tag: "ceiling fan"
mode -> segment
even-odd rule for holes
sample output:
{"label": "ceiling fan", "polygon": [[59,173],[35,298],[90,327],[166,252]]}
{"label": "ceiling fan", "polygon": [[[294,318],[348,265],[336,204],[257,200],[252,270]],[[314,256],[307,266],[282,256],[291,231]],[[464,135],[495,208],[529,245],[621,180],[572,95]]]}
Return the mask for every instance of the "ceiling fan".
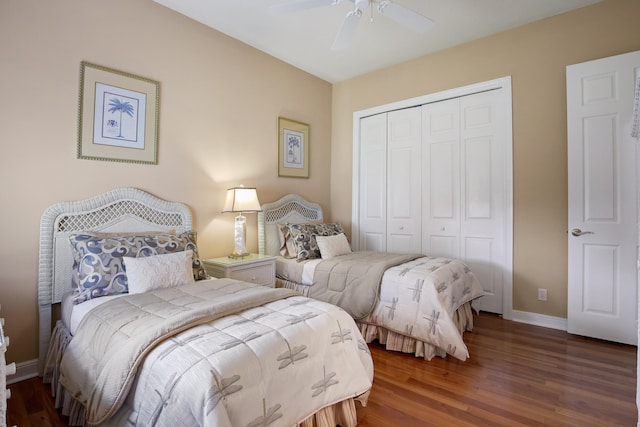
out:
{"label": "ceiling fan", "polygon": [[285,3],[273,5],[270,8],[273,13],[280,14],[288,13],[330,5],[335,5],[345,1],[349,1],[355,4],[355,9],[348,12],[336,37],[332,46],[332,50],[340,50],[346,48],[352,38],[357,25],[365,10],[370,9],[370,20],[373,21],[373,10],[374,6],[380,14],[384,15],[398,23],[415,32],[421,34],[425,33],[433,24],[432,20],[408,8],[388,0],[296,0]]}

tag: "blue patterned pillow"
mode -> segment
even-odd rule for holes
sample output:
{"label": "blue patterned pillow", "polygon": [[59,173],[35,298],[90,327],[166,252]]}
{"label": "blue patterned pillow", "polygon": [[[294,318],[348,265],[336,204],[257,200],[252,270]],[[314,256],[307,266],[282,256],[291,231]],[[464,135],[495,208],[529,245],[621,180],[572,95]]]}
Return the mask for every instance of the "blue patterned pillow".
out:
{"label": "blue patterned pillow", "polygon": [[321,254],[315,236],[331,236],[344,233],[341,224],[337,223],[320,223],[318,224],[288,224],[289,232],[296,249],[296,258],[298,262],[308,259],[321,258]]}
{"label": "blue patterned pillow", "polygon": [[78,234],[69,236],[74,256],[74,265],[73,278],[75,290],[73,302],[77,304],[97,297],[120,294],[128,292],[128,284],[123,257],[143,257],[192,250],[194,254],[192,266],[195,280],[201,280],[206,278],[206,273],[197,253],[196,238],[196,232],[186,232],[178,234],[163,234],[115,236],[111,237],[87,234]]}

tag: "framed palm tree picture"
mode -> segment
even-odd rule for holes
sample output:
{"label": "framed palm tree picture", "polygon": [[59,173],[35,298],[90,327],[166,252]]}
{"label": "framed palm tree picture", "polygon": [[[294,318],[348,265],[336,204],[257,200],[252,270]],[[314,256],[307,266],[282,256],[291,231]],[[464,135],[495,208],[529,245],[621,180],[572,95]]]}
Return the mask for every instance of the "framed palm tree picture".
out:
{"label": "framed palm tree picture", "polygon": [[283,177],[294,177],[309,178],[309,125],[307,124],[284,118],[278,117],[278,176]]}
{"label": "framed palm tree picture", "polygon": [[81,65],[80,80],[78,144],[77,151],[78,158],[85,159],[136,163],[157,164],[159,85],[157,81],[82,61]]}

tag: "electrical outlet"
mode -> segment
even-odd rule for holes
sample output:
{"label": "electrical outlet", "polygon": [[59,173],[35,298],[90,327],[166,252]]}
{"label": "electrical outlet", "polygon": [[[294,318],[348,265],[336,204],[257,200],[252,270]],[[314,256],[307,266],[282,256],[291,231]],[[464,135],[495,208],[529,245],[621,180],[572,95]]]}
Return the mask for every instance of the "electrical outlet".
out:
{"label": "electrical outlet", "polygon": [[538,300],[543,301],[547,301],[547,289],[542,288],[538,288]]}

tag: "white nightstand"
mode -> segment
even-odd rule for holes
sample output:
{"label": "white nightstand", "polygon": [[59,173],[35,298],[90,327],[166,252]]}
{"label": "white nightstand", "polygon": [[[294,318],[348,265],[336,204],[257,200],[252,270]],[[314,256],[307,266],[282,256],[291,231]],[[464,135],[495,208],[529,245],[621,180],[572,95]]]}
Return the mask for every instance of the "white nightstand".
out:
{"label": "white nightstand", "polygon": [[275,257],[255,254],[250,254],[242,258],[222,257],[202,260],[203,264],[206,271],[210,276],[218,278],[230,278],[258,284],[271,287],[275,287]]}

